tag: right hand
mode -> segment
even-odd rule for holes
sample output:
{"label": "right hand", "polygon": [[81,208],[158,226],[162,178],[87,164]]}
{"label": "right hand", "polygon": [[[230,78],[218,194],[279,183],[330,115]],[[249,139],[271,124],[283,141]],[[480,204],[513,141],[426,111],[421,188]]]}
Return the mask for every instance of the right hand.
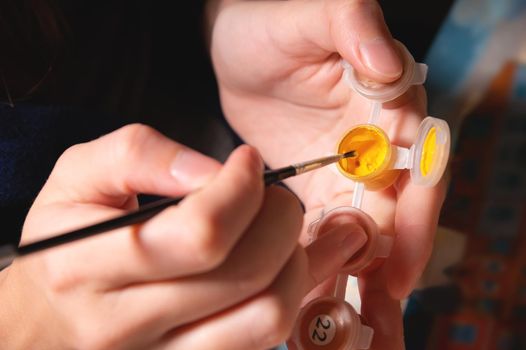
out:
{"label": "right hand", "polygon": [[[0,273],[0,341],[2,348],[159,349],[263,349],[275,346],[287,338],[292,328],[302,298],[308,290],[332,274],[359,248],[348,244],[349,230],[337,230],[304,250],[297,242],[302,224],[302,211],[295,197],[286,190],[274,186],[265,190],[262,179],[263,163],[254,148],[243,146],[234,151],[224,166],[166,138],[148,127],[131,125],[91,142],[74,146],[63,154],[31,209],[24,226],[22,242],[40,239],[47,235],[110,218],[137,207],[136,194],[141,193],[175,196],[200,188],[189,195],[178,205],[167,209],[147,222],[71,243],[19,259]],[[334,254],[343,244],[348,248],[345,254]]]}

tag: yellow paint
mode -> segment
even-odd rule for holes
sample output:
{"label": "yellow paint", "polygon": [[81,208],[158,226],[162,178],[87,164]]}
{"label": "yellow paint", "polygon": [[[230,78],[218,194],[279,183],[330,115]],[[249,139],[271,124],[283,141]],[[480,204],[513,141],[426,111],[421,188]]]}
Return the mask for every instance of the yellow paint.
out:
{"label": "yellow paint", "polygon": [[359,125],[352,129],[343,137],[338,146],[338,153],[344,153],[351,150],[357,150],[357,155],[352,158],[346,158],[339,161],[338,168],[341,173],[355,181],[363,182],[368,190],[376,190],[384,188],[388,186],[394,182],[399,174],[399,170],[388,170],[387,168],[391,161],[391,145],[389,140],[385,133],[377,127],[372,125]]}
{"label": "yellow paint", "polygon": [[389,145],[386,139],[375,127],[369,126],[360,126],[350,131],[342,141],[338,153],[342,153],[355,149],[357,153],[356,157],[341,159],[340,165],[344,171],[356,177],[365,177],[378,170],[385,160],[389,149]]}
{"label": "yellow paint", "polygon": [[420,169],[423,176],[427,176],[430,172],[432,170],[433,162],[435,156],[436,150],[436,128],[434,127],[429,130],[424,142],[420,164]]}

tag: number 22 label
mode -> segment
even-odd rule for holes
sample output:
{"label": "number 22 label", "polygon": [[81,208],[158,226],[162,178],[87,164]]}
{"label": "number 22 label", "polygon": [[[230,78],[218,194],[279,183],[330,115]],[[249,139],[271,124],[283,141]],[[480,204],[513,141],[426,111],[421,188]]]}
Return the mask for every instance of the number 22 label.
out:
{"label": "number 22 label", "polygon": [[336,330],[336,325],[333,319],[327,315],[323,314],[317,316],[313,318],[309,325],[309,333],[311,342],[317,345],[326,345],[331,343],[335,336]]}

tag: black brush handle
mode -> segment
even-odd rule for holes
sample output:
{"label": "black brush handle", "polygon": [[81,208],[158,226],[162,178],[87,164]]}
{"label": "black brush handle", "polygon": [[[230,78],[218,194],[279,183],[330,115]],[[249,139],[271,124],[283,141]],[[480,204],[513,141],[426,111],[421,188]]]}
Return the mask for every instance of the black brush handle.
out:
{"label": "black brush handle", "polygon": [[[16,250],[17,256],[22,256],[48,248],[85,238],[101,233],[143,222],[151,218],[170,206],[178,204],[184,197],[176,198],[165,198],[149,204],[145,205],[138,209],[118,217],[92,225],[68,232],[32,243],[21,246]],[[265,186],[273,184],[296,174],[296,169],[292,166],[274,170],[266,171],[264,175]]]}
{"label": "black brush handle", "polygon": [[184,197],[176,198],[165,198],[149,204],[145,205],[138,209],[118,217],[89,226],[78,229],[22,246],[17,249],[17,255],[21,256],[66,243],[123,227],[143,222],[151,218],[163,210],[170,206],[175,205],[181,201]]}
{"label": "black brush handle", "polygon": [[287,166],[289,167],[280,168],[275,170],[271,170],[265,171],[264,176],[264,180],[265,186],[268,186],[274,184],[283,180],[289,177],[295,176],[297,171],[295,167],[291,166]]}
{"label": "black brush handle", "polygon": [[[4,246],[0,247],[0,269],[10,264],[15,257],[26,255],[63,244],[71,242],[98,234],[131,225],[143,222],[151,218],[170,206],[178,204],[185,196],[174,198],[165,198],[146,205],[138,209],[118,217],[92,225],[71,231],[55,236],[21,246],[17,248],[10,246]],[[295,166],[289,166],[278,169],[265,171],[263,178],[266,187],[298,174]]]}

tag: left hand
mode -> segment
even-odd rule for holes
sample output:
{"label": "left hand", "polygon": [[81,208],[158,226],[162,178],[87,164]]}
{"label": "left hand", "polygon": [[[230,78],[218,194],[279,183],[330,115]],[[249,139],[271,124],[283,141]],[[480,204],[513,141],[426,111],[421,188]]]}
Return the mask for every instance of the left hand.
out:
{"label": "left hand", "polygon": [[[257,147],[268,164],[273,167],[331,154],[344,132],[354,125],[367,122],[371,102],[350,91],[343,81],[340,60],[345,57],[363,77],[382,83],[394,82],[403,72],[397,50],[386,26],[379,5],[374,1],[344,0],[312,0],[308,1],[255,1],[241,2],[225,7],[216,19],[212,40],[212,56],[218,80],[223,110],[229,122],[245,141]],[[399,300],[408,295],[424,268],[431,251],[433,238],[444,193],[444,182],[433,188],[423,188],[411,184],[408,172],[404,172],[393,187],[377,192],[366,192],[362,209],[373,217],[382,233],[396,236],[394,247],[383,267],[360,278],[362,313],[376,332],[372,349],[403,349],[403,335]],[[303,202],[306,208],[305,221],[307,225],[317,217],[322,208],[351,204],[353,183],[327,168],[286,181]],[[426,100],[423,88],[411,88],[403,97],[384,105],[379,124],[388,134],[393,144],[407,148],[412,144],[420,121],[425,116]],[[303,242],[307,239],[304,231]]]}

